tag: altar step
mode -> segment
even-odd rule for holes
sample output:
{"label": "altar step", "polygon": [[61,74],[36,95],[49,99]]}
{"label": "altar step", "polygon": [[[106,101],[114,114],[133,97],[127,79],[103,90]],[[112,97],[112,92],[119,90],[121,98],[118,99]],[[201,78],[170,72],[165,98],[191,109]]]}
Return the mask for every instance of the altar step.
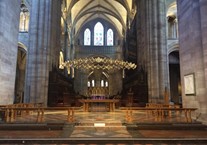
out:
{"label": "altar step", "polygon": [[122,127],[124,128],[136,130],[206,130],[207,132],[207,125],[200,123],[188,123],[190,124],[182,123],[131,123],[131,124],[116,122],[106,122],[108,123],[100,122],[96,122],[92,123],[87,122],[83,123],[79,123],[74,126],[81,128],[82,127],[104,127],[108,128],[112,127],[116,128],[120,127],[121,129]]}
{"label": "altar step", "polygon": [[120,122],[108,122],[100,121],[96,121],[94,122],[84,122],[76,123],[75,126],[82,127],[99,127],[97,126],[104,127],[109,127],[111,126],[116,127],[120,127],[124,125]]}
{"label": "altar step", "polygon": [[77,125],[75,126],[73,131],[70,136],[70,138],[72,137],[76,137],[81,138],[86,137],[92,139],[92,138],[103,137],[111,138],[116,137],[121,137],[128,138],[132,137],[130,133],[127,131],[127,127],[122,125],[123,124],[117,123],[107,123],[95,122],[97,123],[86,124],[82,123],[84,124]]}

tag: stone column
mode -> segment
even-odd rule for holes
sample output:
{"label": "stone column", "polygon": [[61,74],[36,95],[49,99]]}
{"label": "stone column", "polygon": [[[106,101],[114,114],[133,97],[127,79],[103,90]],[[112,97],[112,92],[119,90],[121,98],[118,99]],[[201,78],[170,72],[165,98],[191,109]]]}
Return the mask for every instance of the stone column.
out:
{"label": "stone column", "polygon": [[64,50],[63,48],[64,52],[64,57],[65,55],[64,60],[65,61],[69,60],[70,56],[69,58],[69,54],[68,41],[68,36],[69,38],[68,33],[67,31],[63,32],[65,33],[64,36],[64,46],[63,44],[64,48],[63,46]]}
{"label": "stone column", "polygon": [[[207,104],[206,106],[207,100],[207,65],[206,67],[207,59],[207,26],[206,28],[207,20],[207,0],[197,0],[199,1],[191,0],[185,0],[181,1],[177,0],[178,14],[179,33],[180,51],[180,55],[181,75],[182,93],[183,107],[193,107],[198,108],[197,114],[201,114],[198,119],[206,122],[207,118]],[[192,74],[193,73],[195,77],[195,94],[187,95],[185,94],[184,81],[184,76],[188,74]]]}
{"label": "stone column", "polygon": [[[205,64],[207,64],[207,1],[205,0],[200,0],[200,11],[201,17],[200,15],[201,21],[201,27],[202,43],[203,53],[202,53],[204,60],[203,59],[203,64]],[[204,72],[204,76],[202,77],[206,78],[202,80],[205,80],[205,84],[203,85],[202,98],[200,99],[201,101],[201,105],[200,103],[201,108],[201,112],[205,114],[206,116],[206,118],[203,119],[206,120],[207,120],[207,104],[206,106],[207,102],[207,96],[206,98],[207,92],[207,66],[205,65],[204,65],[204,69],[203,67]]]}
{"label": "stone column", "polygon": [[0,87],[0,104],[13,104],[14,100],[14,88],[15,84],[16,66],[18,47],[18,38],[19,26],[20,8],[21,0],[14,0],[16,1],[10,0],[1,0],[0,3]]}
{"label": "stone column", "polygon": [[166,19],[165,0],[139,0],[138,2],[137,0],[138,10],[137,8],[138,13],[137,17],[138,29],[137,33],[138,39],[137,37],[138,47],[138,64],[142,65],[142,66],[147,73],[148,82],[149,102],[162,103],[163,103],[164,99],[163,97],[165,90],[169,83],[168,71],[167,62],[167,49],[166,26]]}
{"label": "stone column", "polygon": [[61,1],[57,0],[31,0],[32,8],[30,13],[31,15],[30,20],[29,39],[28,58],[26,78],[26,82],[25,97],[24,102],[37,103],[44,103],[45,107],[47,105],[48,89],[49,75],[49,71],[51,71],[53,66],[58,67],[59,54],[60,48],[60,28]]}
{"label": "stone column", "polygon": [[[14,103],[22,103],[23,99],[24,88],[25,82],[25,74],[26,60],[26,56],[25,52],[21,52],[21,50],[18,50],[17,64],[16,73],[15,91],[15,98]],[[19,47],[18,49],[20,49]]]}

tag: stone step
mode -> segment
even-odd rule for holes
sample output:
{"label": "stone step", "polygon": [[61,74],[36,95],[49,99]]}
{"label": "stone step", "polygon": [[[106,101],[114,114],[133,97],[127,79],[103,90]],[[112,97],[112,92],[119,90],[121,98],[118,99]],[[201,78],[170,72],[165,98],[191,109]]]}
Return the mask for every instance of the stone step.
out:
{"label": "stone step", "polygon": [[97,127],[93,126],[75,126],[74,130],[76,131],[80,130],[81,132],[84,131],[93,131],[91,132],[99,131],[103,131],[109,133],[113,131],[127,130],[126,129],[128,128],[125,126],[107,126],[103,127],[97,126],[99,127],[95,126]]}
{"label": "stone step", "polygon": [[32,124],[28,123],[20,123],[16,124],[10,123],[8,124],[0,124],[0,130],[62,130],[64,125],[64,123],[43,123],[39,124],[41,123],[36,124],[30,123]]}
{"label": "stone step", "polygon": [[84,126],[88,127],[101,126],[107,126],[105,127],[112,126],[117,126],[118,127],[123,126],[123,124],[119,122],[107,122],[101,121],[97,122],[98,121],[94,122],[81,122],[74,124],[77,126]]}
{"label": "stone step", "polygon": [[142,144],[161,145],[159,144],[173,145],[177,144],[182,145],[206,145],[207,143],[207,139],[205,138],[173,138],[173,141],[172,138],[165,139],[167,138],[131,138],[116,138],[118,137],[110,138],[80,138],[74,137],[76,138],[63,138],[65,139],[59,138],[44,138],[38,139],[32,138],[34,139],[28,138],[14,139],[10,138],[6,139],[0,139],[0,144],[44,144],[75,144],[73,145],[82,144],[93,144],[97,145],[114,144],[127,144],[125,145],[134,144]]}
{"label": "stone step", "polygon": [[135,129],[133,128],[144,130],[207,130],[207,126],[201,123],[137,123],[135,124],[123,124],[129,129]]}

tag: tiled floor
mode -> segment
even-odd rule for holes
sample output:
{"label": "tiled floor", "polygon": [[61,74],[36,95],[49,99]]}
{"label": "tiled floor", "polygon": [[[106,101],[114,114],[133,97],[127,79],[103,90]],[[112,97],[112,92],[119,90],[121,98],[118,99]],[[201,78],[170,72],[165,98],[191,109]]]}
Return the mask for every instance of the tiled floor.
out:
{"label": "tiled floor", "polygon": [[[164,139],[190,139],[197,139],[206,140],[207,145],[207,130],[203,128],[201,129],[197,128],[193,129],[187,128],[186,125],[192,127],[188,124],[183,124],[185,119],[183,117],[175,118],[167,118],[167,117],[162,120],[156,120],[154,116],[146,116],[145,112],[141,111],[133,111],[132,119],[129,123],[126,119],[126,111],[117,109],[115,112],[106,112],[101,108],[96,108],[91,112],[84,112],[81,110],[75,110],[75,118],[74,122],[67,122],[67,112],[61,111],[51,111],[45,113],[44,123],[38,124],[36,122],[36,114],[27,115],[23,117],[17,117],[15,122],[8,124],[1,122],[0,126],[11,126],[6,129],[0,129],[0,145],[3,138],[4,139],[41,139],[56,140],[54,139],[68,140],[75,139],[79,140],[87,138],[90,140],[91,139],[105,138],[106,139],[115,139],[119,138],[120,140],[125,139],[125,140],[134,139]],[[176,126],[175,120],[182,127],[177,129],[154,128],[150,128],[150,127],[155,126],[170,124]],[[50,129],[49,127],[46,129],[41,129],[41,126],[48,126],[48,123],[59,124],[63,124],[62,129]],[[12,129],[12,127],[18,126],[18,125],[23,127],[20,129]],[[31,125],[35,126],[40,129],[31,129]],[[149,128],[143,128],[141,127],[145,125],[149,125]],[[186,129],[182,129],[183,126]],[[196,124],[195,122],[192,123]]]}

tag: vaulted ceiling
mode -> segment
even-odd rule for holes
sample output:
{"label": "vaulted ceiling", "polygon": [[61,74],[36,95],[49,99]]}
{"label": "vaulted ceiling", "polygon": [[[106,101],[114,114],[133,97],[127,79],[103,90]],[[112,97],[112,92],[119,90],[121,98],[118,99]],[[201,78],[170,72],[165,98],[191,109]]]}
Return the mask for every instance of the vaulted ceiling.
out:
{"label": "vaulted ceiling", "polygon": [[75,32],[76,33],[79,31],[82,26],[88,22],[97,18],[101,18],[111,23],[116,27],[120,34],[122,34],[123,30],[126,30],[127,24],[127,22],[133,19],[136,9],[133,4],[133,0],[65,0],[65,8],[67,20],[70,24],[70,25]]}
{"label": "vaulted ceiling", "polygon": [[177,17],[177,6],[176,1],[173,1],[171,0],[172,3],[168,3],[167,8],[167,15],[165,16],[169,17],[169,16],[173,17],[173,16]]}

